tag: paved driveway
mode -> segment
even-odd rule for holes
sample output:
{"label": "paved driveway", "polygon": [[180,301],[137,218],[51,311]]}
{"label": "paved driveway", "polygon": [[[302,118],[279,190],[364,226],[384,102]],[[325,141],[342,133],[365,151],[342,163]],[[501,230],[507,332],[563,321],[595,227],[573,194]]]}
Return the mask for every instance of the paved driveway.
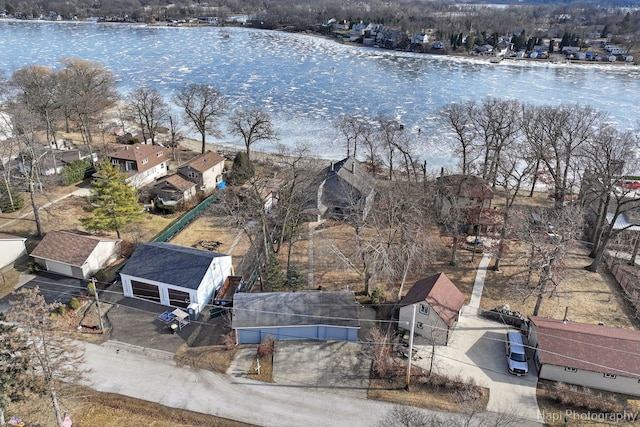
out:
{"label": "paved driveway", "polygon": [[366,398],[371,364],[371,356],[368,346],[353,342],[335,341],[323,341],[294,340],[290,341],[280,341],[276,343],[273,362],[273,378],[275,383],[294,387],[309,388],[353,397]]}
{"label": "paved driveway", "polygon": [[[537,421],[541,420],[536,398],[536,388],[537,380],[533,363],[529,363],[529,372],[527,376],[518,377],[508,373],[504,342],[506,328],[503,324],[485,319],[474,315],[463,314],[453,334],[449,345],[436,347],[436,356],[434,364],[434,371],[450,376],[459,375],[463,378],[473,378],[476,384],[490,388],[490,399],[487,407],[488,411],[512,413],[531,421]],[[416,362],[421,366],[428,369],[429,361],[427,357]],[[421,350],[421,354],[430,354],[431,346],[424,346]]]}

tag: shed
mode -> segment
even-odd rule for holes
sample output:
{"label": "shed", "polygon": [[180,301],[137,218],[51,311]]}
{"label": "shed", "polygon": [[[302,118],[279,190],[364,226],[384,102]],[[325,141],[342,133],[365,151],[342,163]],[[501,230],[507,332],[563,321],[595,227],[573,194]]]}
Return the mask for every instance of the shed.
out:
{"label": "shed", "polygon": [[232,328],[236,331],[237,344],[260,343],[266,336],[271,336],[276,340],[286,340],[307,339],[356,341],[360,325],[357,305],[353,291],[324,292],[320,291],[309,291],[307,292],[281,292],[253,294],[249,293],[238,293],[234,295]]}
{"label": "shed", "polygon": [[4,233],[0,233],[0,271],[2,271],[6,268],[8,269],[14,266],[15,263],[27,257],[27,253],[25,243],[27,239],[25,238]]}
{"label": "shed", "polygon": [[398,325],[410,329],[414,309],[415,311],[415,318],[414,333],[423,337],[430,343],[437,345],[447,345],[452,333],[459,318],[459,314],[466,298],[444,273],[440,273],[417,281],[399,303],[400,309]]}
{"label": "shed", "polygon": [[153,242],[139,245],[120,273],[124,296],[138,298],[156,302],[163,305],[192,310],[192,314],[197,315],[202,311],[205,305],[211,301],[216,290],[220,288],[227,276],[232,275],[232,261],[229,255],[161,242]]}
{"label": "shed", "polygon": [[35,247],[31,254],[35,261],[48,271],[67,276],[82,279],[87,279],[116,260],[119,255],[119,246],[121,239],[100,237],[80,232],[59,230],[47,233],[40,243]]}
{"label": "shed", "polygon": [[608,327],[602,325],[590,324],[537,317],[530,317],[528,336],[529,343],[534,352],[534,361],[538,371],[539,378],[631,395],[640,396],[640,331]]}

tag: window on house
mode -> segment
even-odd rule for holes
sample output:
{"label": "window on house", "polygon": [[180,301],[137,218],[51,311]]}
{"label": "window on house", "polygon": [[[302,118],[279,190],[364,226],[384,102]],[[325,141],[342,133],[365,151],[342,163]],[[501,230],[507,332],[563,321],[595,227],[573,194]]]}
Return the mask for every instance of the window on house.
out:
{"label": "window on house", "polygon": [[163,151],[159,151],[157,154],[157,157],[159,157],[163,156]]}
{"label": "window on house", "polygon": [[617,377],[615,376],[617,375],[613,374],[604,373],[604,378],[614,379]]}
{"label": "window on house", "polygon": [[417,322],[416,325],[417,328],[422,329],[424,328],[424,324],[421,322]]}
{"label": "window on house", "polygon": [[575,368],[565,367],[565,371],[570,372],[577,372],[577,369]]}
{"label": "window on house", "polygon": [[419,312],[422,314],[426,315],[430,315],[429,314],[430,307],[428,305],[420,304],[419,308]]}
{"label": "window on house", "polygon": [[147,164],[148,163],[148,159],[146,158],[142,160],[142,164]]}
{"label": "window on house", "polygon": [[198,174],[196,172],[190,171],[188,174],[189,178],[198,178]]}
{"label": "window on house", "polygon": [[130,171],[134,169],[134,165],[133,162],[129,161],[126,161],[125,164],[125,169],[126,171]]}
{"label": "window on house", "polygon": [[115,166],[119,165],[119,161],[116,159],[112,159],[111,161],[112,165],[117,165]]}

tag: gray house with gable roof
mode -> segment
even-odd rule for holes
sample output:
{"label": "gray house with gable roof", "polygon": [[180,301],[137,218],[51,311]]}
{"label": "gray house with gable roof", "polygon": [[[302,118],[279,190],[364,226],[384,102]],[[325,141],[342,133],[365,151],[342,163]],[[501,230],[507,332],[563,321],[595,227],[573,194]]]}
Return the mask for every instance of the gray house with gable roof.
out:
{"label": "gray house with gable roof", "polygon": [[304,206],[304,213],[309,220],[318,221],[324,218],[333,218],[342,219],[352,216],[359,216],[365,219],[375,199],[375,179],[366,172],[358,160],[351,156],[337,162],[333,162],[318,173],[307,189],[308,199]]}
{"label": "gray house with gable roof", "polygon": [[139,245],[120,273],[123,288],[123,292],[125,296],[149,300],[163,305],[192,310],[195,315],[199,314],[232,272],[232,263],[231,256],[214,252],[160,242],[153,242]]}

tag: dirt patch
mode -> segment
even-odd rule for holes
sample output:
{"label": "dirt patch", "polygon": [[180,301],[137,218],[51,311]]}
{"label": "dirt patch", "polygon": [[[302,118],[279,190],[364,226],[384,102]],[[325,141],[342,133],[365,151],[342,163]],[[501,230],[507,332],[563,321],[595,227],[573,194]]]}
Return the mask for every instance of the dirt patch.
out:
{"label": "dirt patch", "polygon": [[188,347],[184,345],[177,350],[174,359],[178,365],[186,366],[213,371],[215,372],[226,373],[240,347],[236,347],[228,348],[224,346]]}
{"label": "dirt patch", "polygon": [[206,214],[197,218],[189,225],[170,240],[170,243],[185,246],[203,249],[207,242],[212,242],[219,243],[216,248],[217,252],[231,255],[234,268],[236,270],[235,274],[241,275],[245,275],[245,272],[239,271],[240,266],[243,265],[244,257],[249,253],[250,243],[248,237],[241,229],[229,228],[225,223],[224,218]]}

